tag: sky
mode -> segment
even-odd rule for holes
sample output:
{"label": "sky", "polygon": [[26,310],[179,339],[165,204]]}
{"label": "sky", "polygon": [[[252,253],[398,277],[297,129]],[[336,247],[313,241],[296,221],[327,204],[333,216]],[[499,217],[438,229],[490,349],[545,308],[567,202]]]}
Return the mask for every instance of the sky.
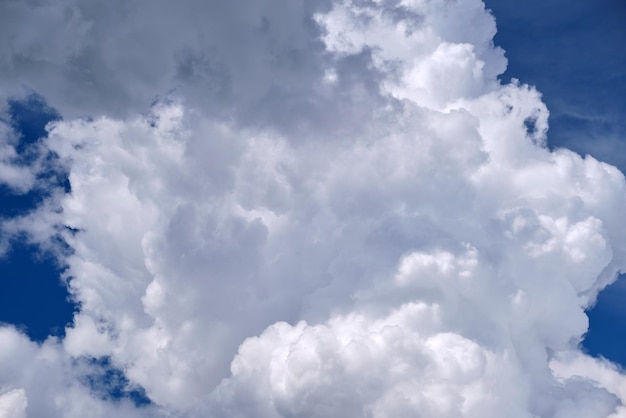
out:
{"label": "sky", "polygon": [[198,1],[8,1],[0,2],[0,410],[0,417],[141,417],[474,417],[553,418],[626,417],[626,337],[626,279],[619,276],[626,262],[624,122],[626,8],[620,0],[530,2],[462,0],[239,0],[226,3]]}
{"label": "sky", "polygon": [[[514,9],[511,2],[490,2],[486,4],[498,16],[499,30],[495,39],[498,44],[507,46],[509,65],[503,77],[517,77],[537,86],[551,112],[549,143],[556,147],[566,147],[582,154],[590,154],[619,168],[622,172],[626,172],[623,147],[626,134],[626,123],[622,116],[626,111],[626,102],[622,99],[626,93],[626,51],[613,46],[626,43],[626,31],[623,24],[626,19],[626,3],[608,0],[594,3],[582,2],[574,4],[564,2],[530,3],[528,9],[534,12],[520,16],[519,9]],[[626,335],[623,330],[626,322],[626,313],[623,308],[626,297],[626,287],[622,278],[600,295],[598,304],[589,312],[590,328],[583,345],[593,355],[601,355],[619,363],[623,368],[626,364]],[[533,54],[538,42],[545,54]],[[552,7],[566,12],[556,13],[541,7]],[[532,17],[544,15],[544,21]]]}
{"label": "sky", "polygon": [[[529,1],[524,9],[509,1],[487,1],[486,5],[496,16],[499,31],[494,38],[495,42],[505,48],[508,61],[507,71],[501,76],[505,81],[513,77],[536,86],[550,111],[550,128],[548,143],[551,147],[565,147],[584,155],[589,154],[626,172],[625,150],[626,122],[623,117],[626,111],[626,50],[617,46],[626,43],[626,3],[619,0],[604,0],[599,2]],[[590,328],[583,345],[591,354],[604,356],[626,367],[626,312],[623,307],[626,301],[626,281],[622,278],[599,296],[599,301],[589,313]]]}

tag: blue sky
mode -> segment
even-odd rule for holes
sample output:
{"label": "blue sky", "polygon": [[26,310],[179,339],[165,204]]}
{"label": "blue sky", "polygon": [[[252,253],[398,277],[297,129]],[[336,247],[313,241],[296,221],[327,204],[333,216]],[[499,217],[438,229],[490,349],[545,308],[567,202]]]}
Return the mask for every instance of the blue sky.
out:
{"label": "blue sky", "polygon": [[576,2],[556,1],[548,2],[530,1],[523,8],[511,1],[493,1],[487,3],[497,17],[498,33],[494,40],[507,51],[509,66],[503,78],[516,77],[525,82],[533,84],[541,91],[551,113],[550,143],[554,146],[567,147],[583,154],[588,153],[623,169],[626,165],[623,149],[623,141],[626,125],[622,116],[626,110],[626,105],[622,98],[626,93],[624,68],[626,63],[626,51],[618,46],[626,42],[626,31],[623,26],[626,15],[626,5],[620,0],[604,0],[596,2]]}
{"label": "blue sky", "polygon": [[[487,7],[493,9],[499,28],[494,41],[506,50],[509,63],[507,70],[501,77],[505,80],[513,77],[538,87],[550,111],[549,144],[553,147],[566,147],[584,155],[589,154],[617,166],[622,172],[626,172],[626,103],[626,49],[619,46],[626,44],[626,3],[618,0],[604,0],[596,2],[540,1],[526,2],[523,8],[513,1],[486,1]],[[590,328],[584,345],[593,355],[602,355],[626,367],[626,279],[622,278],[601,294],[597,306],[589,312]]]}
{"label": "blue sky", "polygon": [[[503,75],[501,51],[491,45],[492,21],[476,0],[464,0],[446,7],[361,2],[262,3],[245,10],[188,0],[187,9],[170,6],[120,9],[116,5],[67,1],[62,5],[0,5],[6,20],[24,25],[5,25],[8,58],[0,63],[3,92],[2,121],[14,131],[1,138],[0,147],[0,234],[0,339],[6,339],[5,361],[0,351],[0,416],[39,417],[55,403],[55,417],[74,417],[88,403],[103,416],[232,416],[333,416],[334,408],[368,416],[409,415],[418,407],[434,416],[457,416],[440,405],[478,405],[466,416],[604,416],[623,412],[624,396],[610,384],[625,378],[618,367],[626,367],[626,274],[604,289],[588,313],[589,328],[580,348],[576,343],[586,329],[582,308],[624,262],[623,181],[609,167],[559,151],[562,147],[626,169],[626,4],[620,0],[590,2],[485,0],[497,21],[494,44],[504,49],[508,65]],[[484,405],[467,395],[477,381],[498,401]],[[529,390],[506,389],[502,381],[523,380]],[[585,353],[614,362],[617,366],[587,358]],[[169,37],[161,27],[176,28]]]}
{"label": "blue sky", "polygon": [[[41,342],[50,334],[63,335],[66,324],[70,322],[75,308],[69,301],[70,297],[61,279],[62,268],[51,254],[47,254],[36,246],[16,239],[12,242],[10,251],[0,260],[4,287],[1,297],[1,321],[23,327],[30,337]],[[39,138],[46,135],[45,126],[49,121],[59,119],[57,115],[40,100],[33,96],[30,101],[10,103],[10,114],[16,129],[21,135],[19,152],[27,160],[30,147],[36,144]],[[10,217],[22,215],[35,208],[46,196],[45,190],[33,190],[25,194],[17,194],[6,186],[2,187],[2,217]],[[45,172],[41,175],[52,178],[54,182],[67,183],[66,173]]]}

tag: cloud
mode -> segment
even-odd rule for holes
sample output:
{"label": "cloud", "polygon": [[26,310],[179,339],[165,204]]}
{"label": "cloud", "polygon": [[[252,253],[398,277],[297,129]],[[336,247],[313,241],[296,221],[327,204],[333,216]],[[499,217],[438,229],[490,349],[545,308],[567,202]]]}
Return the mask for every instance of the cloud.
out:
{"label": "cloud", "polygon": [[117,403],[108,402],[93,394],[88,386],[82,382],[83,376],[89,373],[89,369],[66,354],[59,343],[52,337],[40,345],[28,340],[28,338],[10,326],[3,326],[0,330],[0,360],[3,372],[0,378],[0,417],[65,417],[69,418],[84,416],[86,410],[93,417],[120,416],[129,417],[158,416],[156,412],[145,409],[137,409],[129,402],[125,400]]}
{"label": "cloud", "polygon": [[511,391],[504,381],[523,382],[523,378],[507,359],[455,333],[435,332],[441,325],[439,306],[420,303],[409,303],[400,307],[385,318],[375,319],[360,315],[333,318],[328,325],[309,326],[302,321],[293,327],[285,323],[278,323],[270,327],[258,338],[250,338],[240,347],[239,354],[231,366],[233,377],[221,384],[213,394],[219,406],[226,405],[219,416],[225,416],[239,405],[246,405],[245,413],[255,413],[259,416],[296,416],[304,414],[314,417],[331,416],[341,410],[348,416],[410,416],[421,414],[432,416],[495,416],[504,413],[510,416],[524,416],[526,390]]}
{"label": "cloud", "polygon": [[445,2],[420,2],[404,1],[384,3],[380,2],[348,2],[336,4],[330,13],[317,16],[317,20],[325,30],[324,41],[328,50],[343,55],[365,50],[371,50],[374,66],[384,74],[383,88],[396,98],[407,98],[418,104],[434,108],[444,107],[448,102],[461,97],[473,97],[497,86],[496,76],[504,72],[506,65],[503,50],[494,46],[492,40],[496,30],[494,19],[490,14],[485,12],[483,3],[479,1],[468,1],[453,5]]}
{"label": "cloud", "polygon": [[35,182],[35,171],[27,164],[21,163],[20,156],[16,148],[19,138],[10,125],[0,119],[0,184],[6,186],[19,193],[23,193],[32,188]]}
{"label": "cloud", "polygon": [[26,396],[23,390],[19,389],[16,389],[8,391],[0,396],[0,416],[10,418],[22,418],[26,416],[25,411],[27,404]]}
{"label": "cloud", "polygon": [[4,92],[11,95],[20,94],[21,85],[31,86],[66,117],[108,115],[119,117],[143,111],[156,99],[173,93],[211,113],[255,124],[278,118],[285,124],[310,123],[303,114],[316,113],[328,123],[333,121],[323,106],[332,103],[319,87],[325,59],[323,45],[318,38],[319,28],[313,23],[313,14],[326,8],[326,1],[278,1],[207,3],[189,0],[174,5],[166,1],[128,3],[66,0],[59,2],[26,3],[13,1],[2,2],[0,11],[3,17],[1,51]]}
{"label": "cloud", "polygon": [[[12,28],[3,70],[16,80],[25,76],[65,117],[49,125],[45,145],[69,174],[71,193],[54,193],[36,212],[8,224],[44,243],[48,236],[61,236],[72,251],[59,252],[71,293],[81,308],[62,341],[50,339],[39,347],[10,327],[1,328],[6,352],[0,365],[16,365],[0,384],[28,399],[27,416],[76,416],[87,408],[102,416],[329,416],[380,417],[424,415],[431,417],[604,417],[620,413],[624,397],[611,382],[596,377],[607,365],[562,354],[574,352],[587,329],[585,310],[624,265],[626,234],[620,220],[626,208],[625,179],[616,168],[566,150],[546,149],[548,112],[537,90],[517,82],[502,86],[496,77],[506,68],[502,50],[492,44],[496,23],[480,1],[428,1],[263,2],[219,4],[129,4],[123,9],[92,3],[29,6],[8,1],[0,5],[28,22],[53,7],[49,20],[70,21],[61,32],[53,24],[32,35],[26,25]],[[84,358],[107,358],[153,401],[148,409],[107,401],[80,379],[89,373]],[[58,39],[57,52],[42,51],[50,39]],[[41,61],[51,70],[46,72],[31,64]],[[576,373],[554,372],[576,366]],[[80,109],[91,118],[75,118]]]}

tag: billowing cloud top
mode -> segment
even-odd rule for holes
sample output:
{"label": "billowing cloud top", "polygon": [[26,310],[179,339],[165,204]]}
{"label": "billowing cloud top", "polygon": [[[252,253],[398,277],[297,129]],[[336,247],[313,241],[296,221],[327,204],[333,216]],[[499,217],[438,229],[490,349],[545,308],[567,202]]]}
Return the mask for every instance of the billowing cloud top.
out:
{"label": "billowing cloud top", "polygon": [[[616,168],[569,151],[545,148],[548,112],[535,88],[515,82],[503,86],[497,78],[507,67],[503,51],[492,44],[496,21],[478,0],[414,0],[170,2],[160,1],[109,2],[64,0],[31,2],[5,1],[0,4],[0,73],[4,91],[14,95],[25,85],[43,95],[64,119],[50,124],[39,153],[56,153],[60,169],[68,171],[72,193],[54,192],[35,212],[2,223],[5,236],[22,235],[56,253],[67,269],[68,287],[81,308],[64,338],[37,344],[10,326],[0,327],[0,417],[86,417],[201,417],[465,417],[556,418],[625,417],[624,377],[615,365],[585,356],[578,348],[588,324],[584,310],[625,265],[626,235],[621,216],[626,212],[626,182]],[[96,359],[105,357],[125,372],[131,385],[144,387],[151,404],[139,407],[128,400],[109,400],[85,381]],[[0,181],[21,192],[37,186],[38,163],[25,166],[15,159],[16,134],[1,124]],[[60,236],[72,251],[53,247]]]}

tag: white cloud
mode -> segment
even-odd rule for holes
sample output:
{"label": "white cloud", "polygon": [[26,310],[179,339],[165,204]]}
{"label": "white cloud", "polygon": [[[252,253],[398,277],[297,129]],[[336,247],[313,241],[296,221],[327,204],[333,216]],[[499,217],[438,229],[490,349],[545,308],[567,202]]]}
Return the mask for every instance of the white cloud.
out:
{"label": "white cloud", "polygon": [[[60,254],[70,277],[70,292],[82,306],[64,340],[36,345],[6,326],[0,341],[24,347],[0,358],[0,365],[16,365],[0,384],[25,394],[29,416],[77,416],[87,408],[102,416],[138,416],[161,413],[172,416],[329,416],[380,417],[424,415],[431,417],[605,417],[621,412],[623,393],[591,374],[553,373],[557,358],[576,349],[588,326],[584,310],[624,266],[626,234],[620,220],[626,208],[625,179],[616,168],[565,150],[550,151],[545,147],[548,112],[537,90],[518,83],[501,86],[496,78],[506,67],[502,51],[491,44],[496,23],[480,1],[349,1],[330,4],[295,2],[237,2],[219,6],[192,3],[127,4],[124,11],[95,3],[56,5],[50,19],[72,20],[61,34],[52,24],[50,37],[33,36],[25,27],[3,29],[17,34],[2,46],[14,52],[4,58],[5,74],[28,78],[66,118],[50,125],[46,145],[69,173],[72,194],[55,195],[36,212],[5,225],[13,231],[28,231],[36,243],[60,232],[73,252]],[[143,386],[154,405],[147,410],[104,401],[82,383],[81,356],[108,356],[134,383]],[[48,39],[59,39],[56,53],[41,52]],[[45,8],[9,2],[1,6],[15,13],[25,7]],[[49,73],[26,67],[45,60]],[[73,119],[80,109],[94,118]],[[161,95],[146,115],[145,103]]]}
{"label": "white cloud", "polygon": [[151,408],[137,409],[128,401],[114,403],[105,401],[91,391],[87,384],[83,383],[85,375],[89,373],[89,368],[69,357],[54,338],[50,338],[40,345],[28,340],[28,338],[11,327],[3,326],[0,330],[0,367],[2,371],[0,378],[0,416],[9,418],[26,417],[76,418],[85,416],[86,410],[92,417],[103,417],[116,416],[133,417],[158,416],[158,412]]}
{"label": "white cloud", "polygon": [[524,386],[523,377],[507,359],[508,353],[495,353],[455,333],[439,331],[442,325],[438,306],[419,303],[409,303],[400,307],[384,318],[378,319],[356,314],[333,318],[328,325],[309,326],[302,321],[293,327],[281,322],[270,327],[258,338],[251,338],[240,347],[239,354],[231,366],[233,377],[220,385],[212,396],[224,410],[221,416],[243,404],[249,408],[244,414],[256,411],[257,416],[306,416],[318,417],[333,416],[340,411],[347,416],[372,416],[376,417],[425,415],[450,417],[461,416],[526,416],[526,390],[513,390],[505,383],[513,380]]}
{"label": "white cloud", "polygon": [[0,395],[0,417],[5,418],[26,418],[25,411],[27,404],[25,393],[22,389],[13,389]]}
{"label": "white cloud", "polygon": [[418,104],[436,108],[443,108],[451,102],[462,97],[474,97],[498,86],[496,76],[505,71],[506,63],[502,49],[493,47],[492,39],[496,31],[494,18],[485,11],[482,1],[466,1],[455,4],[441,1],[411,1],[389,2],[367,2],[347,1],[336,5],[330,13],[317,16],[317,20],[325,30],[324,40],[328,50],[344,55],[354,54],[364,50],[371,50],[374,65],[383,75],[383,89],[398,98],[406,98]]}
{"label": "white cloud", "polygon": [[593,358],[580,352],[572,352],[559,353],[551,362],[550,365],[558,378],[564,381],[568,379],[573,380],[578,379],[591,380],[597,386],[607,390],[610,393],[614,395],[622,401],[622,406],[621,404],[609,418],[618,418],[626,416],[626,408],[623,404],[624,399],[626,399],[626,383],[623,371],[615,365],[604,359]]}
{"label": "white cloud", "polygon": [[19,154],[16,149],[16,145],[19,140],[19,138],[12,128],[4,121],[0,120],[0,185],[6,186],[18,193],[23,193],[29,190],[35,182],[35,171],[28,165],[20,162]]}

